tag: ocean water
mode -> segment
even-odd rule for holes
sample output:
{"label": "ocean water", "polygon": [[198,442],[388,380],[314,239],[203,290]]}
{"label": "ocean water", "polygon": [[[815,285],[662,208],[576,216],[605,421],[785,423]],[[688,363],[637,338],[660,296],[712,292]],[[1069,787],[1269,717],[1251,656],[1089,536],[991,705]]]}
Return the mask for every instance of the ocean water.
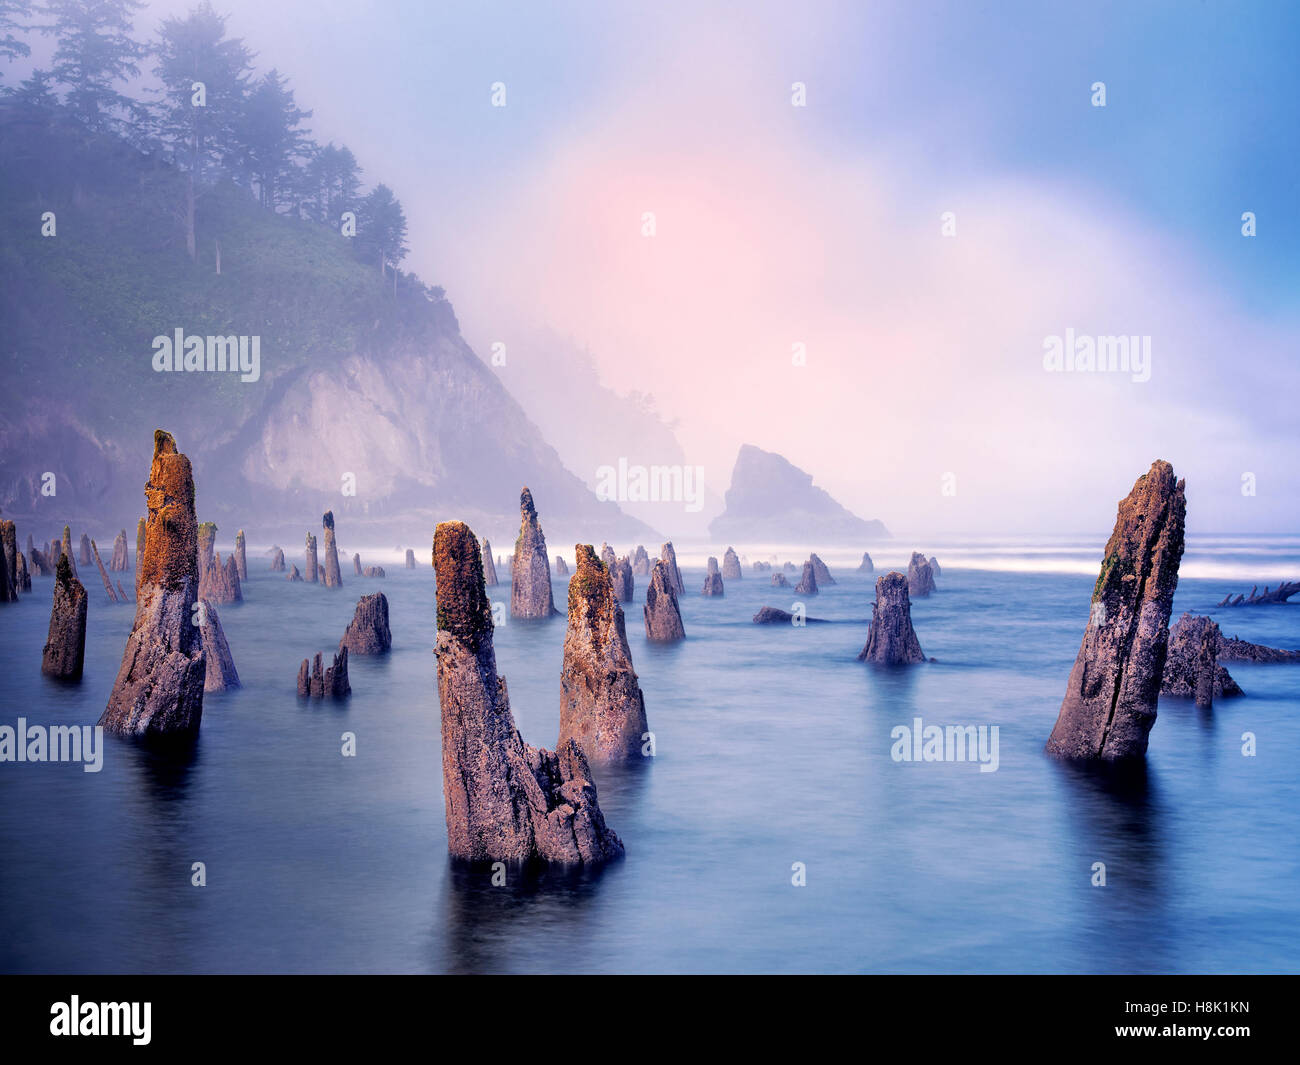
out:
{"label": "ocean water", "polygon": [[[627,769],[596,771],[601,807],[627,846],[627,858],[593,874],[510,870],[505,886],[447,859],[441,778],[432,571],[389,564],[385,581],[346,577],[342,591],[287,582],[251,551],[245,602],[220,611],[244,688],[207,697],[198,743],[183,759],[108,737],[101,773],[68,764],[0,764],[0,963],[5,972],[683,972],[1279,972],[1300,968],[1300,666],[1228,665],[1248,695],[1200,712],[1189,702],[1163,699],[1144,772],[1120,776],[1061,765],[1042,754],[1083,630],[1103,537],[1092,543],[1011,541],[933,546],[944,567],[935,596],[913,603],[913,621],[930,664],[882,672],[855,660],[865,640],[875,578],[853,572],[857,557],[825,555],[839,582],[806,601],[808,614],[831,624],[754,626],[749,619],[764,604],[792,609],[793,589],[773,589],[767,574],[727,582],[725,598],[701,598],[702,565],[686,565],[685,643],[661,648],[644,642],[642,577],[627,625],[657,754]],[[82,574],[91,600],[85,679],[69,688],[40,675],[52,581],[37,578],[32,596],[0,610],[1,723],[94,724],[111,689],[135,607],[107,605],[95,574]],[[1228,633],[1274,646],[1300,648],[1300,607],[1215,610],[1223,595],[1300,574],[1300,540],[1222,537],[1191,544],[1174,609],[1212,613]],[[528,743],[555,745],[564,621],[499,626],[495,644],[518,726]],[[351,660],[352,697],[346,704],[300,702],[294,691],[299,660],[335,646],[360,595],[379,588],[389,597],[394,643],[390,657]],[[894,762],[892,728],[924,723],[999,726],[997,772],[970,763]],[[877,574],[907,561],[902,549],[877,555]],[[341,756],[343,732],[355,733],[357,757]],[[192,863],[205,863],[206,887],[191,886]],[[1092,886],[1095,862],[1105,863],[1106,886]],[[1256,736],[1256,756],[1242,755],[1244,732]]]}

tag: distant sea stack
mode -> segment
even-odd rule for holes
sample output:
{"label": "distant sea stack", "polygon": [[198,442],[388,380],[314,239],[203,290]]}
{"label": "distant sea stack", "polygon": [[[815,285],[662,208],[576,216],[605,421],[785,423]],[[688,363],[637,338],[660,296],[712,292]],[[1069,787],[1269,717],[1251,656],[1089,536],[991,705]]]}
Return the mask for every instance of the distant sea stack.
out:
{"label": "distant sea stack", "polygon": [[783,571],[773,572],[771,579],[772,586],[777,587],[789,587],[789,582]]}
{"label": "distant sea stack", "polygon": [[485,582],[487,587],[493,587],[498,586],[499,582],[491,551],[490,541],[484,539],[481,553],[484,565]]}
{"label": "distant sea stack", "polygon": [[83,532],[80,537],[78,563],[81,565],[88,565],[92,562],[91,551],[91,545],[89,535]]}
{"label": "distant sea stack", "polygon": [[754,573],[766,572],[770,572],[772,568],[771,563],[763,560],[756,560],[752,565],[752,569]]}
{"label": "distant sea stack", "polygon": [[238,576],[241,582],[247,582],[246,542],[244,530],[240,529],[237,533],[235,543],[235,550],[234,555],[237,568]]}
{"label": "distant sea stack", "polygon": [[88,597],[81,583],[72,573],[70,560],[61,556],[57,564],[50,621],[47,640],[43,650],[42,673],[61,680],[78,681],[83,674]]}
{"label": "distant sea stack", "polygon": [[343,586],[338,557],[338,553],[335,535],[335,525],[332,511],[326,511],[322,518],[324,538],[325,560],[324,566],[323,581],[326,587],[335,588]]}
{"label": "distant sea stack", "polygon": [[716,540],[742,540],[748,542],[786,542],[793,528],[814,541],[830,544],[889,538],[889,532],[879,520],[866,521],[851,513],[822,489],[814,486],[812,476],[793,465],[780,455],[747,444],[741,447],[725,497],[725,512],[710,523],[708,532]]}
{"label": "distant sea stack", "polygon": [[220,605],[239,602],[243,600],[242,589],[235,560],[232,554],[223,564],[219,551],[214,557],[213,561],[202,575],[199,582],[199,597]]}
{"label": "distant sea stack", "polygon": [[129,568],[128,553],[128,543],[124,528],[119,533],[114,541],[112,553],[108,569],[113,572],[124,572]]}
{"label": "distant sea stack", "polygon": [[61,547],[61,553],[68,558],[72,569],[73,576],[78,576],[78,568],[73,556],[73,552],[71,540],[70,526],[65,525],[62,538]]}
{"label": "distant sea stack", "polygon": [[669,563],[661,559],[655,562],[646,591],[644,614],[647,640],[655,642],[673,642],[685,638],[685,632],[673,579],[669,569]]}
{"label": "distant sea stack", "polygon": [[924,555],[919,552],[913,552],[909,563],[907,577],[909,588],[909,593],[912,598],[928,597],[935,589],[934,574]]}
{"label": "distant sea stack", "polygon": [[364,577],[373,579],[382,578],[386,576],[385,570],[382,566],[374,565],[364,567],[363,574]]}
{"label": "distant sea stack", "polygon": [[319,583],[319,565],[317,549],[317,541],[313,533],[307,532],[305,543],[305,556],[304,579],[307,583]]}
{"label": "distant sea stack", "polygon": [[674,585],[674,591],[679,597],[685,593],[685,586],[676,558],[672,542],[670,541],[663,544],[661,548],[661,559],[668,564],[669,575]]}
{"label": "distant sea stack", "polygon": [[[434,542],[438,634],[435,648],[440,706],[444,796],[449,852],[456,858],[472,861],[539,861],[566,864],[597,865],[623,854],[623,843],[605,824],[583,749],[571,740],[555,753],[523,743],[512,717],[505,679],[497,675],[490,604],[487,597],[478,542],[469,528],[459,521],[438,524]],[[517,556],[537,553],[523,534]],[[525,494],[525,535],[528,531],[531,497]]]}
{"label": "distant sea stack", "polygon": [[794,589],[795,594],[814,596],[819,594],[819,589],[815,569],[813,562],[809,559],[804,564],[800,581]]}
{"label": "distant sea stack", "polygon": [[1056,724],[1047,745],[1047,753],[1060,758],[1114,761],[1144,757],[1155,718],[1168,647],[1168,624],[1184,546],[1185,490],[1169,463],[1158,460],[1138,479],[1129,495],[1119,503],[1117,518],[1093,593],[1090,615]]}
{"label": "distant sea stack", "polygon": [[201,599],[200,624],[201,636],[206,662],[204,692],[222,691],[242,687],[215,605],[209,601]]}
{"label": "distant sea stack", "polygon": [[348,648],[342,647],[333,657],[333,664],[329,667],[323,667],[323,655],[319,652],[314,655],[310,667],[307,658],[301,662],[297,677],[297,692],[299,696],[315,699],[329,698],[338,700],[350,696],[351,690],[348,669]]}
{"label": "distant sea stack", "polygon": [[360,598],[353,617],[340,641],[340,648],[346,647],[352,654],[369,655],[385,654],[390,651],[392,642],[389,624],[389,610],[387,600],[383,593],[377,592]]}
{"label": "distant sea stack", "polygon": [[31,574],[29,570],[25,556],[20,552],[17,557],[18,565],[18,591],[22,593],[31,593],[32,587]]}
{"label": "distant sea stack", "polygon": [[554,606],[551,586],[550,567],[545,541],[531,493],[525,486],[520,496],[521,527],[512,562],[511,616],[523,619],[548,618],[558,613]]}
{"label": "distant sea stack", "polygon": [[[615,551],[606,543],[602,543],[600,554],[601,560],[607,568],[611,568],[614,564],[616,560]],[[581,569],[581,559],[577,559],[575,564]]]}
{"label": "distant sea stack", "polygon": [[932,572],[932,576],[937,579],[942,575],[940,567],[936,557],[931,556],[929,560],[929,564]]}
{"label": "distant sea stack", "polygon": [[858,573],[864,573],[869,574],[874,572],[874,564],[868,552],[863,552],[862,560],[857,570]]}
{"label": "distant sea stack", "polygon": [[363,570],[359,553],[354,553],[353,559],[354,573],[357,576],[363,576]]}
{"label": "distant sea stack", "polygon": [[721,574],[724,580],[739,580],[743,577],[739,557],[730,545],[725,551],[721,569]]}
{"label": "distant sea stack", "polygon": [[416,562],[413,549],[406,549],[405,564],[405,568],[410,569],[416,569]]}
{"label": "distant sea stack", "polygon": [[198,525],[197,540],[198,562],[198,572],[201,579],[214,562],[215,558],[215,543],[218,526],[212,522],[203,522]]}
{"label": "distant sea stack", "polygon": [[725,595],[724,584],[716,557],[710,556],[707,561],[707,570],[701,594],[706,597],[719,597]]}
{"label": "distant sea stack", "polygon": [[295,563],[293,564],[289,572],[287,573],[286,578],[289,582],[303,582],[302,576]]}
{"label": "distant sea stack", "polygon": [[154,737],[191,734],[198,730],[202,713],[206,663],[199,626],[193,625],[193,610],[198,594],[198,555],[194,484],[189,459],[178,451],[171,434],[158,429],[149,480],[145,487],[148,516],[145,548],[141,561],[136,615],[116,681],[99,724],[107,730],[126,735]]}
{"label": "distant sea stack", "polygon": [[271,560],[270,567],[271,572],[284,572],[286,568],[286,562],[283,550],[277,546],[274,549]]}
{"label": "distant sea stack", "polygon": [[565,577],[569,575],[569,569],[563,557],[557,554],[554,565],[556,575],[560,577]]}
{"label": "distant sea stack", "polygon": [[[568,626],[565,639],[561,686],[560,724],[558,750],[573,740],[589,759],[601,761],[639,758],[648,728],[643,697],[633,665],[626,635],[624,614],[616,597],[609,569],[598,559],[590,545],[578,544],[575,548],[577,566],[568,588]],[[632,578],[630,561],[622,559],[629,582]]]}
{"label": "distant sea stack", "polygon": [[651,561],[645,548],[643,545],[638,544],[631,558],[633,574],[637,576],[649,576],[651,569]]}
{"label": "distant sea stack", "polygon": [[893,666],[924,662],[925,658],[912,624],[910,613],[910,600],[907,577],[896,571],[878,577],[867,642],[857,658],[880,665]]}
{"label": "distant sea stack", "polygon": [[6,523],[0,522],[0,603],[16,602],[18,598],[18,588],[16,582],[16,557],[12,558],[13,564],[12,571],[15,576],[11,576],[11,557],[2,526]]}
{"label": "distant sea stack", "polygon": [[1212,708],[1214,699],[1244,695],[1243,691],[1218,660],[1222,636],[1218,624],[1208,617],[1185,613],[1170,630],[1167,656],[1162,676],[1160,694],[1193,699],[1198,707]]}
{"label": "distant sea stack", "polygon": [[631,563],[627,556],[617,560],[609,569],[610,576],[615,596],[621,603],[630,603],[634,600],[635,590],[635,583]]}
{"label": "distant sea stack", "polygon": [[835,580],[827,567],[817,554],[813,553],[808,561],[812,564],[814,576],[819,587],[822,586],[828,586],[836,584]]}

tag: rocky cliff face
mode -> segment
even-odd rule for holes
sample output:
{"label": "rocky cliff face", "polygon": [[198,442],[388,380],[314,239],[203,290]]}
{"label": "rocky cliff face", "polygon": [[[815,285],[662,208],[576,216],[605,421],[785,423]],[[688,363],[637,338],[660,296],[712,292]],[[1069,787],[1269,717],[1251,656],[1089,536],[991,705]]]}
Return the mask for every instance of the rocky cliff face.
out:
{"label": "rocky cliff face", "polygon": [[585,755],[573,740],[554,753],[525,744],[515,727],[504,677],[498,676],[493,643],[493,626],[478,543],[470,529],[458,521],[437,526],[434,543],[438,637],[435,646],[441,719],[444,798],[449,850],[453,857],[471,861],[539,861],[562,864],[597,865],[623,854],[623,844],[604,822]]}
{"label": "rocky cliff face", "polygon": [[[577,565],[568,589],[568,618],[561,682],[559,749],[572,739],[590,760],[623,760],[639,757],[648,728],[643,697],[626,637],[625,621],[608,568],[597,558],[590,545],[578,544],[575,549]],[[624,562],[631,580],[630,563]]]}
{"label": "rocky cliff face", "polygon": [[1169,463],[1157,460],[1121,503],[1092,597],[1090,615],[1059,715],[1047,745],[1048,753],[1061,758],[1114,761],[1144,757],[1154,722],[1168,647],[1168,623],[1184,545],[1185,491]]}
{"label": "rocky cliff face", "polygon": [[558,613],[554,606],[550,578],[550,565],[543,534],[530,490],[525,486],[520,495],[521,529],[512,562],[511,613],[515,618],[530,619],[548,618]]}
{"label": "rocky cliff face", "polygon": [[179,452],[170,433],[156,431],[154,457],[145,491],[148,514],[145,550],[141,558],[136,615],[116,681],[99,724],[108,731],[137,736],[157,737],[192,734],[198,730],[202,714],[206,664],[199,627],[192,622],[199,584],[194,482],[189,458]]}
{"label": "rocky cliff face", "polygon": [[910,613],[910,601],[907,578],[896,571],[880,576],[876,584],[876,599],[873,606],[867,642],[857,658],[881,665],[892,666],[920,663],[926,660],[912,624]]}
{"label": "rocky cliff face", "polygon": [[888,529],[878,520],[865,521],[848,511],[824,490],[813,485],[811,475],[796,467],[781,456],[746,444],[740,450],[725,499],[726,511],[710,523],[709,530],[714,539],[777,542],[789,542],[797,538],[812,538],[825,544],[889,538]]}

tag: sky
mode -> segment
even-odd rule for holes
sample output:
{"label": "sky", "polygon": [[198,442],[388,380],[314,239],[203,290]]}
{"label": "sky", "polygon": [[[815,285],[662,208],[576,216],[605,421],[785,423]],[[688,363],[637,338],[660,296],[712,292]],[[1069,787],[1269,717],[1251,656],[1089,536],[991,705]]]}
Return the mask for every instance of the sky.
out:
{"label": "sky", "polygon": [[[1300,532],[1296,463],[1300,250],[1300,8],[1279,3],[607,3],[473,3],[217,0],[234,33],[291,80],[317,140],[348,143],[371,181],[388,183],[404,203],[410,227],[408,268],[445,289],[479,355],[504,342],[508,365],[546,356],[528,340],[547,329],[588,350],[610,388],[650,393],[713,491],[723,493],[741,443],[781,452],[856,513],[906,533],[1105,532],[1134,479],[1163,457],[1188,481],[1189,531]],[[1050,337],[1149,337],[1150,374],[1046,370]],[[189,4],[159,0],[137,16],[137,35]],[[579,476],[624,457],[616,439]],[[563,404],[562,366],[553,392],[520,400]],[[1242,213],[1254,212],[1256,235],[1242,235]],[[506,106],[491,106],[496,82],[505,84]],[[803,83],[806,106],[792,106],[794,82]],[[1105,83],[1105,107],[1094,106],[1094,82]]]}

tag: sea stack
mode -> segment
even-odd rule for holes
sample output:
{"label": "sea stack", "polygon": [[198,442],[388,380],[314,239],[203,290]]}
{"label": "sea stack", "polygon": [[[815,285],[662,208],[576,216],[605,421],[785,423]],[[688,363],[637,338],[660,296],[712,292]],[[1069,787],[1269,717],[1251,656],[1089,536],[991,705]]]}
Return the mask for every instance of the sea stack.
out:
{"label": "sea stack", "polygon": [[295,563],[293,564],[289,572],[287,573],[286,578],[289,582],[303,582],[302,576]]}
{"label": "sea stack", "polygon": [[1223,639],[1219,626],[1211,618],[1184,613],[1180,619],[1170,630],[1167,656],[1162,676],[1161,694],[1194,699],[1198,707],[1211,709],[1214,699],[1243,695],[1242,690],[1224,667],[1218,663],[1219,652]]}
{"label": "sea stack", "polygon": [[739,557],[730,545],[725,551],[721,570],[721,574],[724,580],[739,580],[743,577]]}
{"label": "sea stack", "polygon": [[206,662],[204,692],[220,691],[242,687],[215,605],[201,598],[200,631]]}
{"label": "sea stack", "polygon": [[123,528],[115,539],[109,569],[113,572],[125,572],[129,567],[127,537]]}
{"label": "sea stack", "polygon": [[351,693],[348,671],[348,651],[346,647],[341,647],[338,653],[333,656],[333,664],[329,667],[323,667],[323,655],[317,652],[311,661],[311,668],[308,672],[308,660],[304,659],[300,665],[297,677],[297,691],[299,696],[307,696],[313,699],[321,699],[325,698],[340,699],[348,697]]}
{"label": "sea stack", "polygon": [[511,616],[522,619],[548,618],[558,613],[554,606],[551,587],[550,566],[544,537],[529,488],[523,487],[520,499],[521,529],[512,561]]}
{"label": "sea stack", "polygon": [[874,565],[869,553],[864,552],[857,573],[874,573]]}
{"label": "sea stack", "polygon": [[363,576],[363,570],[359,553],[354,553],[353,559],[354,573],[357,576]]}
{"label": "sea stack", "polygon": [[1048,753],[1060,758],[1115,761],[1144,757],[1155,718],[1168,647],[1168,623],[1183,549],[1186,502],[1184,482],[1177,480],[1169,462],[1157,460],[1121,503],[1092,597],[1090,615],[1059,715],[1046,747]]}
{"label": "sea stack", "polygon": [[309,583],[319,583],[319,565],[317,549],[317,542],[313,533],[307,532],[305,543],[305,555],[304,580]]}
{"label": "sea stack", "polygon": [[199,579],[199,597],[221,605],[242,601],[242,589],[234,556],[232,555],[223,562],[218,551],[212,562]]}
{"label": "sea stack", "polygon": [[[601,561],[608,568],[612,568],[616,560],[615,551],[606,543],[602,543],[600,554]],[[575,565],[580,569],[581,567],[581,559],[576,559]]]}
{"label": "sea stack", "polygon": [[22,593],[30,593],[32,589],[31,573],[30,573],[25,556],[20,552],[17,557],[18,565],[18,591]]}
{"label": "sea stack", "polygon": [[929,564],[933,577],[937,579],[942,575],[940,567],[936,556],[931,556],[929,560]]}
{"label": "sea stack", "polygon": [[12,520],[4,519],[0,521],[0,538],[3,542],[3,556],[7,579],[16,600],[21,588],[18,571],[20,552],[18,548],[16,526]]}
{"label": "sea stack", "polygon": [[416,562],[413,549],[406,549],[405,564],[405,568],[410,569],[416,569]]}
{"label": "sea stack", "polygon": [[655,562],[646,591],[644,613],[647,640],[655,642],[673,642],[683,639],[685,635],[678,599],[668,562],[662,559]]}
{"label": "sea stack", "polygon": [[801,578],[794,590],[796,594],[814,596],[819,594],[818,584],[814,566],[811,559],[804,563]]}
{"label": "sea stack", "polygon": [[271,572],[284,572],[286,568],[286,562],[283,550],[276,545],[271,558],[270,568]]}
{"label": "sea stack", "polygon": [[485,575],[486,587],[496,587],[499,583],[499,581],[492,555],[490,541],[483,539],[481,555],[483,559]]}
{"label": "sea stack", "polygon": [[326,511],[322,518],[324,533],[324,541],[325,557],[323,579],[325,587],[342,587],[342,581],[335,536],[334,517],[331,511]]}
{"label": "sea stack", "polygon": [[935,588],[933,571],[924,555],[919,552],[913,552],[909,563],[907,577],[909,589],[909,595],[913,598],[928,597]]}
{"label": "sea stack", "polygon": [[384,578],[386,575],[384,567],[376,565],[372,565],[364,568],[362,575],[367,578]]}
{"label": "sea stack", "polygon": [[214,522],[203,522],[198,525],[197,538],[198,564],[198,571],[200,580],[214,563],[215,557],[215,541],[218,528]]}
{"label": "sea stack", "polygon": [[563,557],[557,554],[554,565],[556,575],[560,577],[567,577],[570,571]]}
{"label": "sea stack", "polygon": [[[623,854],[622,842],[605,824],[583,750],[571,739],[555,753],[525,744],[513,722],[505,679],[497,674],[491,614],[478,543],[470,529],[459,521],[438,524],[434,542],[438,636],[435,646],[440,707],[444,795],[449,852],[456,858],[471,861],[539,861],[568,864],[597,865]],[[516,557],[536,552],[524,534]],[[525,535],[528,531],[531,499],[525,491]]]}
{"label": "sea stack", "polygon": [[78,576],[78,568],[73,556],[71,540],[70,526],[65,525],[63,532],[60,551],[62,555],[67,557],[71,566],[73,576]]}
{"label": "sea stack", "polygon": [[83,532],[80,536],[78,562],[81,565],[88,565],[92,562],[90,538],[87,533]]}
{"label": "sea stack", "polygon": [[[10,575],[9,555],[2,530],[0,530],[0,603],[15,602],[18,598],[18,591],[15,581]],[[16,575],[16,565],[14,571]]]}
{"label": "sea stack", "polygon": [[663,544],[661,548],[661,559],[668,564],[669,574],[674,586],[675,593],[680,596],[685,594],[685,586],[676,558],[672,542],[670,541]]}
{"label": "sea stack", "polygon": [[244,531],[241,528],[236,535],[234,555],[237,568],[238,576],[241,582],[247,581],[246,542]]}
{"label": "sea stack", "polygon": [[925,658],[911,622],[908,580],[899,572],[891,572],[877,579],[875,600],[873,607],[867,642],[857,658],[878,664],[891,666],[924,662]]}
{"label": "sea stack", "polygon": [[789,587],[789,582],[784,572],[773,572],[771,579],[771,584],[775,587]]}
{"label": "sea stack", "polygon": [[626,556],[616,560],[609,570],[615,596],[622,603],[631,603],[634,599],[635,585],[631,562]]}
{"label": "sea stack", "polygon": [[141,557],[136,616],[116,681],[99,724],[109,731],[126,735],[156,737],[196,733],[201,721],[206,665],[200,630],[192,621],[198,590],[198,560],[194,486],[190,461],[178,451],[171,434],[158,429],[149,480],[145,487],[148,516],[145,549]]}
{"label": "sea stack", "polygon": [[389,626],[389,612],[387,599],[383,593],[378,592],[363,597],[359,600],[352,619],[339,643],[340,648],[347,648],[352,654],[375,655],[387,653],[391,648],[391,634]]}
{"label": "sea stack", "polygon": [[[609,570],[589,545],[579,544],[575,548],[577,566],[568,588],[568,626],[565,639],[561,686],[560,724],[558,749],[563,750],[567,743],[574,740],[590,760],[604,761],[638,758],[648,730],[644,700],[633,665],[626,635],[624,614],[619,604]],[[629,582],[632,578],[630,562],[626,558],[621,561]]]}
{"label": "sea stack", "polygon": [[725,595],[724,584],[716,557],[710,556],[707,561],[707,570],[701,594],[706,597],[719,597]]}
{"label": "sea stack", "polygon": [[85,589],[72,572],[70,560],[61,556],[57,564],[52,607],[47,640],[43,650],[42,673],[58,679],[72,681],[79,680],[83,672],[88,599]]}
{"label": "sea stack", "polygon": [[827,567],[817,554],[812,553],[809,560],[812,565],[814,576],[819,587],[822,586],[828,586],[836,584],[835,580]]}
{"label": "sea stack", "polygon": [[647,552],[643,545],[637,545],[631,560],[633,574],[637,576],[649,576],[651,569],[651,562]]}

